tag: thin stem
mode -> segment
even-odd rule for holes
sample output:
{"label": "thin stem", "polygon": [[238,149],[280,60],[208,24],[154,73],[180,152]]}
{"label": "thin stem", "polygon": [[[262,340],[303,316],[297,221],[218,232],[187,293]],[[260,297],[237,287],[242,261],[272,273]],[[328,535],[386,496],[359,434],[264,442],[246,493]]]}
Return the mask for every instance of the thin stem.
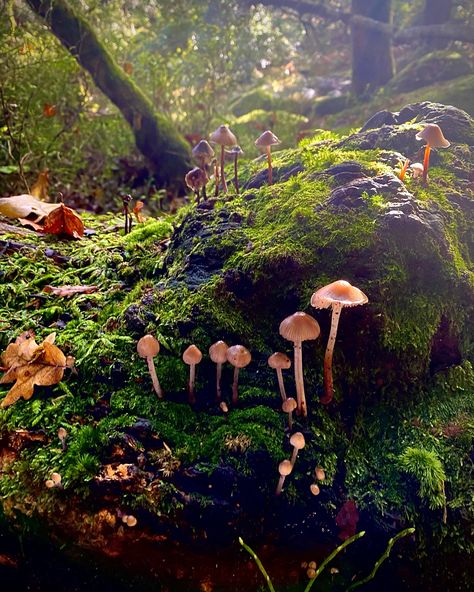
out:
{"label": "thin stem", "polygon": [[163,398],[163,392],[161,387],[157,376],[153,358],[152,357],[148,357],[146,358],[149,371],[152,381],[153,387],[158,397],[159,398]]}
{"label": "thin stem", "polygon": [[222,371],[222,363],[217,363],[216,376],[216,400],[221,402],[222,396],[221,388],[220,384]]}
{"label": "thin stem", "polygon": [[188,388],[188,401],[191,405],[195,403],[196,402],[195,395],[195,371],[196,365],[191,363],[190,368],[190,376]]}
{"label": "thin stem", "polygon": [[268,170],[268,184],[272,186],[272,167],[271,150],[270,146],[267,146],[266,149],[267,154]]}
{"label": "thin stem", "polygon": [[423,166],[423,174],[422,181],[423,179],[423,184],[426,185],[428,181],[428,173],[429,163],[431,148],[429,144],[427,144],[424,155]]}
{"label": "thin stem", "polygon": [[238,167],[237,162],[238,158],[238,154],[235,154],[234,163],[234,183],[237,195],[238,193],[239,195],[239,191],[238,172]]}
{"label": "thin stem", "polygon": [[289,429],[291,432],[293,425],[292,412],[291,410],[288,414],[288,423]]}
{"label": "thin stem", "polygon": [[292,456],[290,461],[292,466],[293,467],[296,461],[297,456],[299,451],[299,449],[295,447],[293,447],[293,449]]}
{"label": "thin stem", "polygon": [[239,542],[244,549],[250,554],[255,561],[260,571],[264,577],[268,588],[271,592],[275,592],[273,585],[269,576],[260,560],[256,554],[249,546],[245,544],[243,540],[239,536]]}
{"label": "thin stem", "polygon": [[225,154],[224,145],[222,145],[221,148],[221,162],[220,166],[221,170],[221,174],[222,188],[224,193],[227,193],[228,190],[226,180],[225,181],[224,162]]}
{"label": "thin stem", "polygon": [[302,366],[302,345],[301,341],[294,343],[294,360],[295,378],[297,397],[297,413],[305,418],[307,415],[307,409],[304,388],[304,384]]}
{"label": "thin stem", "polygon": [[340,303],[335,303],[332,308],[331,328],[324,360],[324,387],[325,395],[319,400],[323,404],[328,404],[332,401],[334,392],[333,389],[332,362],[335,343],[339,320],[343,305]]}
{"label": "thin stem", "polygon": [[219,175],[219,169],[218,164],[216,159],[215,158],[214,165],[215,187],[215,189],[214,196],[217,197],[219,192],[219,182],[220,184]]}
{"label": "thin stem", "polygon": [[285,479],[285,475],[280,475],[279,479],[275,493],[277,496],[281,494],[283,486]]}
{"label": "thin stem", "polygon": [[239,369],[238,367],[234,367],[234,374],[233,387],[232,401],[233,405],[236,405],[238,400],[238,381]]}
{"label": "thin stem", "polygon": [[287,397],[285,389],[283,380],[282,369],[280,368],[276,368],[277,375],[280,392],[283,402],[284,401],[288,398]]}

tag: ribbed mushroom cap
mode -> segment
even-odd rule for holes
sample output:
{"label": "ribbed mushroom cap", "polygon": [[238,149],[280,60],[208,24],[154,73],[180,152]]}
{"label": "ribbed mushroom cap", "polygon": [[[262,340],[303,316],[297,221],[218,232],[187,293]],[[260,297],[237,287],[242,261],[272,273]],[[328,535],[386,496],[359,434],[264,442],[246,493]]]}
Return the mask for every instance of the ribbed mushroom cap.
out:
{"label": "ribbed mushroom cap", "polygon": [[227,360],[226,354],[229,347],[224,341],[221,340],[217,342],[210,346],[209,351],[209,355],[212,361],[217,364],[224,364]]}
{"label": "ribbed mushroom cap", "polygon": [[268,359],[268,364],[271,368],[276,369],[289,369],[291,366],[291,361],[289,357],[283,353],[279,352],[274,352]]}
{"label": "ribbed mushroom cap", "polygon": [[233,155],[240,155],[245,153],[239,145],[235,145],[237,146],[233,146],[230,150],[226,150],[226,153]]}
{"label": "ribbed mushroom cap", "polygon": [[304,435],[300,432],[296,432],[291,436],[290,440],[290,444],[295,448],[299,450],[305,447],[305,440]]}
{"label": "ribbed mushroom cap", "polygon": [[184,352],[182,356],[183,361],[189,365],[194,365],[199,363],[202,359],[202,354],[200,350],[193,344],[188,347]]}
{"label": "ribbed mushroom cap", "polygon": [[286,339],[293,342],[297,342],[316,339],[320,333],[320,329],[319,325],[315,319],[309,315],[303,312],[297,312],[282,321],[279,328],[280,335]]}
{"label": "ribbed mushroom cap", "polygon": [[255,142],[255,145],[259,147],[265,147],[282,143],[275,134],[269,130],[267,130],[260,135]]}
{"label": "ribbed mushroom cap", "polygon": [[232,133],[227,125],[220,125],[210,136],[210,141],[220,145],[228,146],[232,146],[237,144],[236,136]]}
{"label": "ribbed mushroom cap", "polygon": [[434,148],[445,148],[450,146],[450,142],[445,138],[440,127],[436,124],[427,124],[424,129],[416,134],[416,139],[421,140],[425,140],[427,144]]}
{"label": "ribbed mushroom cap", "polygon": [[192,150],[192,154],[199,162],[207,164],[210,162],[215,154],[214,150],[206,140],[201,140]]}
{"label": "ribbed mushroom cap", "polygon": [[340,303],[344,306],[354,306],[364,304],[368,302],[367,296],[360,290],[345,280],[338,280],[316,291],[311,298],[311,305],[316,308],[327,308],[331,306],[335,303]]}
{"label": "ribbed mushroom cap", "polygon": [[289,396],[282,404],[282,409],[285,413],[289,413],[293,411],[297,408],[297,403],[295,399],[290,397]]}
{"label": "ribbed mushroom cap", "polygon": [[144,358],[151,357],[155,357],[159,353],[160,349],[160,345],[157,339],[151,335],[146,335],[140,339],[137,344],[137,351],[140,357]]}
{"label": "ribbed mushroom cap", "polygon": [[233,366],[238,368],[242,368],[246,366],[250,363],[251,359],[251,354],[248,349],[241,345],[235,345],[228,348],[226,355],[227,361]]}
{"label": "ribbed mushroom cap", "polygon": [[289,475],[292,471],[293,467],[290,461],[291,460],[283,460],[279,465],[278,469],[281,476],[285,476]]}

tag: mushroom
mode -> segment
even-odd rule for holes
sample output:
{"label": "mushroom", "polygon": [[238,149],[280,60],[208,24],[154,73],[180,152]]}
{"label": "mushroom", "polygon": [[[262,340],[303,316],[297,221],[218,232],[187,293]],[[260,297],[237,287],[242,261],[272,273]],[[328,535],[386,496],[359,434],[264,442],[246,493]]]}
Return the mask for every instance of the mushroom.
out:
{"label": "mushroom", "polygon": [[292,413],[297,407],[297,403],[294,398],[290,397],[283,402],[282,406],[282,410],[286,413],[288,413],[288,424],[290,431],[291,431],[293,424],[292,417]]}
{"label": "mushroom", "polygon": [[232,403],[236,406],[238,399],[238,379],[239,369],[247,366],[251,360],[251,354],[243,345],[236,345],[229,347],[226,354],[227,360],[234,368],[233,392],[232,397]]}
{"label": "mushroom", "polygon": [[271,368],[276,370],[280,392],[281,396],[284,402],[287,399],[283,380],[282,369],[289,369],[291,366],[291,362],[289,358],[284,353],[278,352],[274,352],[268,359],[268,364]]}
{"label": "mushroom", "polygon": [[146,359],[152,381],[153,387],[158,397],[159,398],[163,398],[163,391],[159,383],[153,359],[160,351],[160,345],[157,339],[149,334],[142,337],[137,344],[137,351],[140,357]]}
{"label": "mushroom", "polygon": [[203,198],[205,195],[205,186],[208,182],[209,178],[206,171],[198,167],[196,167],[191,170],[185,175],[185,182],[188,187],[193,190],[195,194],[197,199],[198,204],[200,200],[200,190],[203,189]]}
{"label": "mushroom", "polygon": [[216,400],[220,401],[222,398],[220,383],[221,380],[222,366],[227,360],[226,354],[229,347],[224,341],[220,340],[210,346],[209,351],[209,355],[212,361],[217,364],[216,375]]}
{"label": "mushroom", "polygon": [[291,460],[291,465],[294,466],[299,450],[303,449],[305,445],[305,440],[304,435],[300,432],[295,432],[290,439],[290,443],[293,447],[293,450]]}
{"label": "mushroom", "polygon": [[270,130],[266,130],[268,131],[263,132],[255,142],[255,145],[260,148],[265,149],[267,157],[268,167],[268,184],[272,186],[272,170],[271,147],[272,145],[276,145],[282,143]]}
{"label": "mushroom", "polygon": [[320,329],[319,325],[315,319],[309,315],[303,312],[297,312],[282,321],[279,328],[280,335],[284,338],[294,343],[294,366],[297,397],[297,412],[305,417],[307,416],[307,408],[304,389],[304,383],[302,365],[302,342],[306,340],[312,340],[317,338],[320,333]]}
{"label": "mushroom", "polygon": [[209,179],[208,174],[208,168],[212,161],[215,153],[209,143],[205,140],[201,140],[192,150],[192,154],[195,159],[198,163],[199,167],[206,172],[206,181],[202,188],[202,195],[204,200],[208,199],[207,198],[206,191],[206,184]]}
{"label": "mushroom", "polygon": [[227,193],[227,184],[225,179],[224,168],[224,156],[225,158],[224,147],[227,146],[233,146],[237,144],[237,140],[234,134],[232,133],[227,125],[220,125],[210,136],[211,142],[215,143],[221,146],[220,174],[222,183],[222,188],[225,193]]}
{"label": "mushroom", "polygon": [[432,148],[446,148],[450,146],[450,142],[445,138],[440,127],[436,124],[431,123],[426,125],[424,129],[416,134],[416,140],[425,140],[426,144],[423,165],[423,184],[427,185],[427,180],[431,147]]}
{"label": "mushroom", "polygon": [[234,166],[234,184],[236,191],[237,194],[239,194],[238,170],[238,157],[244,153],[240,146],[236,145],[230,150],[226,151],[227,154],[233,156]]}
{"label": "mushroom", "polygon": [[61,427],[58,430],[57,434],[61,444],[62,450],[65,451],[66,449],[66,445],[67,431],[65,428]]}
{"label": "mushroom", "polygon": [[359,289],[353,286],[348,282],[344,280],[338,280],[316,291],[311,298],[311,305],[316,308],[327,308],[332,307],[331,329],[325,354],[324,363],[324,385],[325,395],[320,399],[321,403],[326,404],[330,403],[333,398],[333,388],[332,365],[333,354],[338,325],[341,312],[343,307],[350,307],[358,305],[362,305],[368,302],[367,296]]}
{"label": "mushroom", "polygon": [[313,484],[310,485],[310,490],[312,494],[312,495],[316,496],[319,495],[320,491],[320,489],[318,485],[313,483]]}
{"label": "mushroom", "polygon": [[280,476],[275,493],[277,496],[281,493],[285,479],[292,471],[293,467],[292,463],[288,460],[284,460],[279,464],[279,468],[278,468]]}
{"label": "mushroom", "polygon": [[321,481],[324,481],[325,479],[326,478],[324,469],[321,467],[316,467],[314,472],[317,479]]}
{"label": "mushroom", "polygon": [[193,405],[196,401],[195,396],[195,370],[196,366],[202,359],[202,354],[200,350],[193,344],[188,347],[184,352],[182,358],[185,364],[190,365],[190,374],[188,386],[188,402]]}
{"label": "mushroom", "polygon": [[410,169],[412,173],[413,179],[416,179],[423,176],[424,169],[423,164],[417,162],[410,165]]}

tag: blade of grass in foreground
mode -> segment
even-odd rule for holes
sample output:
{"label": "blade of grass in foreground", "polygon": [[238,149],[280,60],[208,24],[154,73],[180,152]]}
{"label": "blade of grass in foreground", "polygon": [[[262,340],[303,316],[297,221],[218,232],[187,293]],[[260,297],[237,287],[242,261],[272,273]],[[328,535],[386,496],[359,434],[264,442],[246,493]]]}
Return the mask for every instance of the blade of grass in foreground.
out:
{"label": "blade of grass in foreground", "polygon": [[244,549],[252,556],[261,572],[264,577],[270,592],[275,592],[272,582],[268,574],[260,560],[256,554],[248,545],[244,543],[243,539],[239,536],[239,542]]}

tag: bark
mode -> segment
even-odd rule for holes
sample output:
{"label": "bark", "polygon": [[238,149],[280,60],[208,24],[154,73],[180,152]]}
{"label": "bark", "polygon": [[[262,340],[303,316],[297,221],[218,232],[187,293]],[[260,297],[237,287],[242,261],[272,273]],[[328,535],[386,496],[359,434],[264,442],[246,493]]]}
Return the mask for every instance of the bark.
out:
{"label": "bark", "polygon": [[191,166],[190,150],[188,145],[167,118],[155,111],[150,101],[117,64],[89,24],[75,13],[65,0],[26,0],[31,9],[47,23],[53,33],[75,58],[83,68],[89,72],[98,88],[117,106],[132,129],[137,147],[150,162],[152,170],[158,181],[164,184],[172,184],[177,182],[181,186],[184,175]]}

